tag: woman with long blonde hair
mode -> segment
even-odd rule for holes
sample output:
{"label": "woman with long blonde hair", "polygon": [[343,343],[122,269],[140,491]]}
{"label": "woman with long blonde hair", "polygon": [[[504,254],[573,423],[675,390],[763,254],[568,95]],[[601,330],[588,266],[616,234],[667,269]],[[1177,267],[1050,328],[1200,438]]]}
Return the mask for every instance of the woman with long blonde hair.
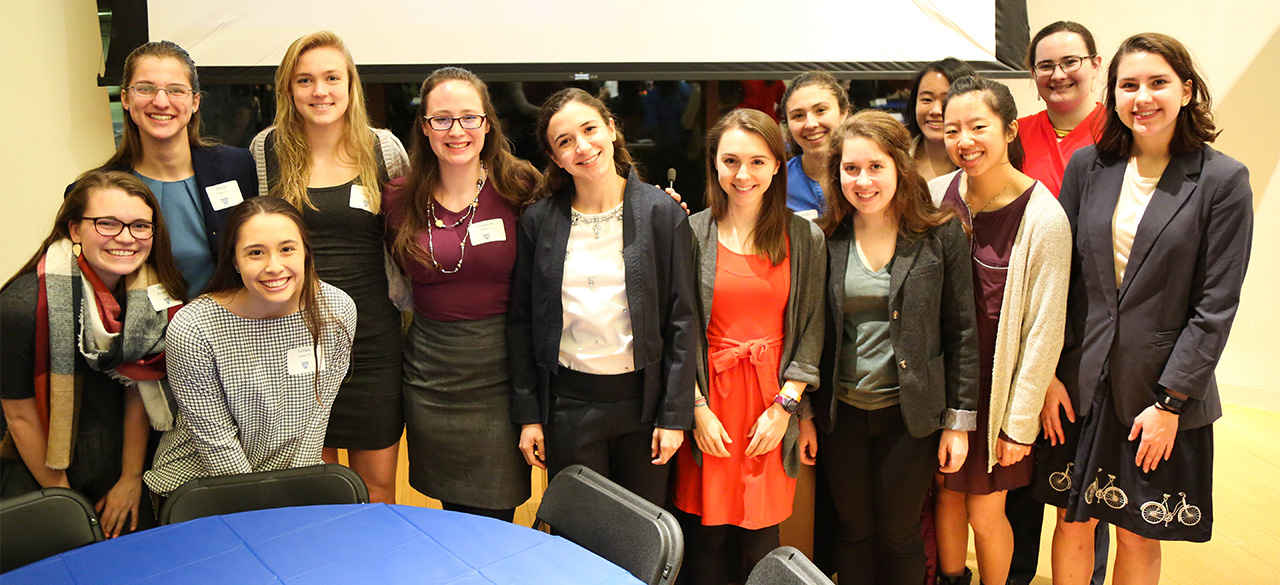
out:
{"label": "woman with long blonde hair", "polygon": [[298,38],[288,49],[275,75],[277,110],[275,124],[257,135],[250,147],[258,168],[260,194],[282,198],[300,210],[316,244],[316,268],[321,279],[348,293],[356,303],[358,318],[350,373],[335,401],[325,441],[324,461],[337,462],[337,448],[347,449],[351,466],[366,481],[373,502],[394,503],[398,442],[402,432],[400,315],[390,299],[381,204],[382,184],[405,173],[408,165],[403,145],[389,131],[371,128],[358,71],[342,40],[332,32],[321,31]]}

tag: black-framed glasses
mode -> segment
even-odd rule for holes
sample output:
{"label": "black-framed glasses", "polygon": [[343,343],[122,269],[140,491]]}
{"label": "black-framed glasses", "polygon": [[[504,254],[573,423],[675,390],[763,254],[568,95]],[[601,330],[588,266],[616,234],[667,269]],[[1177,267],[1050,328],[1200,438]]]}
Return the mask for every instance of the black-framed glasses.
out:
{"label": "black-framed glasses", "polygon": [[147,240],[154,236],[155,225],[151,222],[139,220],[127,224],[113,217],[81,217],[82,220],[93,221],[96,232],[105,237],[116,237],[127,227],[132,237],[141,240]]}
{"label": "black-framed glasses", "polygon": [[486,115],[474,114],[455,117],[443,116],[434,116],[424,117],[434,131],[447,131],[453,128],[455,122],[461,125],[462,129],[473,130],[478,129],[482,127],[487,117]]}
{"label": "black-framed glasses", "polygon": [[1033,70],[1036,77],[1051,77],[1054,73],[1055,69],[1060,68],[1064,74],[1072,72],[1078,69],[1084,61],[1095,58],[1097,55],[1088,55],[1084,56],[1067,56],[1056,62],[1046,60],[1038,62],[1034,65]]}
{"label": "black-framed glasses", "polygon": [[136,96],[150,98],[156,97],[160,91],[164,91],[170,99],[180,100],[190,98],[194,93],[192,88],[182,85],[176,84],[165,86],[159,86],[147,83],[139,83],[123,88],[133,92]]}

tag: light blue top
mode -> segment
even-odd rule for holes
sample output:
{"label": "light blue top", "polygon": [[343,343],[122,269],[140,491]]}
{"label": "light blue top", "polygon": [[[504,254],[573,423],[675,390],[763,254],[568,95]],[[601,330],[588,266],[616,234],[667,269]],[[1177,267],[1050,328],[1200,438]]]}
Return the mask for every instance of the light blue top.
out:
{"label": "light blue top", "polygon": [[198,198],[198,191],[194,175],[184,180],[171,182],[155,180],[134,172],[158,199],[171,242],[172,253],[176,266],[188,283],[188,297],[194,297],[202,291],[211,279],[216,263],[216,258],[210,248],[206,234],[201,203]]}
{"label": "light blue top", "polygon": [[808,176],[804,173],[801,161],[802,156],[796,156],[787,161],[787,207],[794,212],[809,210],[815,210],[821,213],[826,208],[821,184]]}

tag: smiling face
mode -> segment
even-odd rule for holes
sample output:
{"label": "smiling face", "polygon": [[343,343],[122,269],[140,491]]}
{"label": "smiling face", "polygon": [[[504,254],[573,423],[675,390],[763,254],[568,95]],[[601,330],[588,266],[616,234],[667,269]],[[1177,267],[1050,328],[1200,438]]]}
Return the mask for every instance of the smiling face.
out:
{"label": "smiling face", "polygon": [[349,103],[349,90],[350,78],[345,57],[341,51],[332,47],[318,47],[309,50],[301,55],[290,82],[294,105],[306,125],[320,127],[343,122]]}
{"label": "smiling face", "polygon": [[728,196],[730,207],[758,208],[774,177],[781,167],[781,162],[771,154],[768,144],[760,135],[737,128],[731,128],[721,135],[716,157],[716,166],[719,185]]}
{"label": "smiling face", "polygon": [[239,230],[235,250],[235,264],[248,294],[248,303],[253,317],[266,318],[283,316],[297,311],[306,273],[306,254],[298,225],[287,216],[276,213],[260,213],[246,220]]}
{"label": "smiling face", "polygon": [[839,125],[845,114],[839,110],[837,97],[826,87],[814,84],[799,88],[792,93],[784,105],[788,129],[793,140],[805,154],[822,154],[826,148],[826,138],[833,129]]}
{"label": "smiling face", "polygon": [[1115,93],[1116,113],[1123,124],[1131,130],[1137,146],[1145,142],[1168,144],[1172,140],[1180,111],[1190,100],[1192,85],[1190,80],[1182,82],[1164,57],[1153,53],[1135,52],[1123,56],[1117,68]]}
{"label": "smiling face", "polygon": [[618,135],[611,119],[607,123],[596,109],[577,101],[569,101],[550,118],[547,128],[547,137],[551,150],[547,156],[573,177],[575,182],[584,181],[592,182],[617,174],[614,162],[614,142]]}
{"label": "smiling face", "polygon": [[[455,121],[450,129],[445,131],[433,130],[427,120],[419,120],[422,131],[428,139],[433,151],[442,165],[468,165],[478,160],[485,143],[485,139],[490,127],[487,119],[480,128],[472,130],[464,129],[460,121]],[[466,81],[450,79],[435,86],[426,97],[426,116],[460,117],[466,115],[486,115],[480,94],[472,84]]]}
{"label": "smiling face", "polygon": [[841,189],[844,196],[858,213],[869,215],[882,214],[888,212],[897,188],[897,169],[893,160],[878,144],[867,138],[860,136],[844,140],[841,157],[840,176]]}
{"label": "smiling face", "polygon": [[140,268],[147,258],[152,248],[152,238],[140,239],[134,237],[127,226],[137,222],[153,222],[153,211],[141,197],[131,195],[118,188],[102,188],[89,193],[83,217],[113,218],[126,225],[118,235],[105,237],[99,233],[92,220],[76,220],[70,222],[69,229],[72,242],[81,244],[83,256],[107,288],[114,288],[121,277],[131,274]]}
{"label": "smiling face", "polygon": [[942,73],[935,71],[930,71],[921,78],[915,107],[916,121],[925,139],[935,142],[943,141],[943,113],[942,104],[950,87],[950,83]]}
{"label": "smiling face", "polygon": [[1045,77],[1035,77],[1038,92],[1049,108],[1059,112],[1068,113],[1082,107],[1093,107],[1092,91],[1094,80],[1098,73],[1101,61],[1100,56],[1089,57],[1089,52],[1083,37],[1075,32],[1063,31],[1046,36],[1036,45],[1035,63],[1059,63],[1068,58],[1083,58],[1077,69],[1065,74],[1060,67],[1055,67],[1052,75]]}
{"label": "smiling face", "polygon": [[[166,91],[159,91],[155,96],[143,97],[132,91],[123,91],[121,97],[121,104],[138,128],[144,140],[166,141],[172,139],[187,141],[187,126],[200,104],[200,95],[192,94],[182,99],[171,98]],[[137,59],[129,85],[149,84],[164,88],[175,85],[191,88],[192,84],[185,65],[177,59],[169,57],[146,56]]]}
{"label": "smiling face", "polygon": [[952,162],[971,176],[978,176],[999,165],[1008,164],[1008,146],[1016,136],[1016,127],[1005,129],[998,114],[991,109],[984,100],[984,91],[972,91],[952,98],[948,101],[945,120],[945,145]]}

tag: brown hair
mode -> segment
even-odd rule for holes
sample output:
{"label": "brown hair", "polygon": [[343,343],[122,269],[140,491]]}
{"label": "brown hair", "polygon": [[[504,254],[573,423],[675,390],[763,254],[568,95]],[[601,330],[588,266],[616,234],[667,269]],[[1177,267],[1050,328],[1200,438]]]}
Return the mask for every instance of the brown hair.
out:
{"label": "brown hair", "polygon": [[[121,84],[122,92],[128,92],[124,88],[132,85],[133,76],[139,60],[148,57],[177,60],[185,68],[192,91],[192,104],[200,93],[199,80],[195,63],[187,51],[171,41],[162,40],[149,42],[134,49],[125,59]],[[123,117],[123,130],[120,142],[115,152],[100,168],[123,166],[131,166],[143,157],[143,144],[140,137],[140,130],[127,111]],[[200,138],[200,111],[194,108],[186,128],[189,147],[194,149],[214,145],[216,141]]]}
{"label": "brown hair", "polygon": [[725,132],[735,129],[759,136],[766,144],[770,153],[779,165],[769,186],[764,193],[756,223],[750,234],[749,245],[753,253],[765,255],[775,267],[787,258],[787,234],[791,213],[786,206],[786,191],[785,149],[779,124],[766,114],[758,110],[738,108],[728,113],[708,132],[706,140],[706,199],[709,203],[712,216],[718,221],[723,220],[729,211],[729,195],[720,187],[717,161],[719,144]]}
{"label": "brown hair", "polygon": [[[1011,132],[1018,119],[1016,103],[1008,87],[1002,83],[983,77],[970,76],[960,78],[953,82],[943,103],[944,118],[947,106],[952,99],[968,93],[981,92],[984,105],[1000,118],[1005,133]],[[1007,151],[1008,160],[1014,169],[1021,170],[1026,156],[1019,136],[1015,130],[1013,140],[1008,144]]]}
{"label": "brown hair", "polygon": [[1116,90],[1119,63],[1130,54],[1143,52],[1161,56],[1171,67],[1182,83],[1191,82],[1191,93],[1189,102],[1179,110],[1169,149],[1171,154],[1179,154],[1197,151],[1207,143],[1213,142],[1220,133],[1216,128],[1213,120],[1211,96],[1199,70],[1185,46],[1172,37],[1158,33],[1139,33],[1123,41],[1109,64],[1105,105],[1107,112],[1100,137],[1097,142],[1097,151],[1114,156],[1129,157],[1133,144],[1132,132],[1120,119],[1116,111]]}
{"label": "brown hair", "polygon": [[151,249],[145,261],[155,272],[157,278],[172,299],[187,300],[187,283],[177,268],[172,255],[169,236],[158,201],[149,189],[141,180],[129,173],[118,171],[91,170],[80,176],[65,197],[55,219],[53,227],[34,255],[0,289],[7,288],[14,279],[29,272],[34,272],[50,245],[60,240],[70,239],[70,223],[82,220],[92,194],[104,189],[118,189],[128,194],[142,199],[151,210],[154,228]]}
{"label": "brown hair", "polygon": [[417,242],[417,233],[425,227],[428,206],[434,193],[440,186],[439,162],[425,132],[433,132],[426,120],[428,96],[434,88],[445,81],[456,80],[470,84],[479,96],[489,129],[479,156],[488,169],[489,177],[509,208],[518,214],[530,202],[530,196],[540,177],[536,169],[528,162],[514,156],[492,103],[486,84],[470,71],[455,67],[448,67],[435,70],[422,83],[409,152],[410,167],[405,179],[401,201],[402,220],[393,230],[392,254],[403,267],[413,260],[430,269],[435,267],[434,258]]}
{"label": "brown hair", "polygon": [[791,80],[782,97],[779,104],[780,114],[779,118],[783,121],[783,131],[792,155],[799,155],[803,153],[794,136],[791,135],[787,119],[787,106],[789,99],[795,91],[810,86],[817,86],[832,93],[836,100],[838,109],[843,116],[847,116],[851,110],[851,105],[846,91],[835,77],[829,73],[822,71],[811,71],[802,73]]}
{"label": "brown hair", "polygon": [[1075,33],[1081,37],[1088,52],[1087,58],[1097,57],[1097,50],[1094,38],[1090,31],[1085,26],[1073,21],[1057,21],[1046,26],[1035,34],[1028,46],[1025,64],[1034,79],[1035,54],[1040,42],[1051,35],[1061,32]]}
{"label": "brown hair", "polygon": [[[616,129],[616,138],[613,144],[615,170],[619,176],[626,178],[631,170],[639,172],[625,146],[625,140],[613,114],[601,100],[578,88],[566,88],[551,95],[542,105],[539,112],[535,132],[539,147],[549,158],[553,158],[553,150],[547,135],[550,119],[571,102],[577,102],[596,110],[606,124],[613,121]],[[552,195],[572,182],[570,174],[552,161],[548,164],[534,193],[534,200]]]}
{"label": "brown hair", "polygon": [[293,101],[292,88],[294,75],[302,55],[313,49],[330,48],[338,50],[344,58],[347,70],[349,103],[344,116],[344,130],[339,146],[338,154],[352,157],[358,172],[358,182],[362,187],[371,212],[380,212],[382,178],[378,163],[377,142],[371,129],[361,82],[354,60],[342,41],[334,32],[318,31],[299,38],[291,44],[275,73],[276,110],[274,140],[274,152],[279,164],[280,177],[269,189],[269,194],[283,199],[300,209],[305,205],[314,209],[307,192],[311,168],[310,144],[305,133],[304,122]]}
{"label": "brown hair", "polygon": [[909,239],[915,239],[949,220],[952,214],[938,207],[933,203],[927,184],[918,172],[911,153],[912,140],[904,125],[888,113],[880,110],[863,110],[846,119],[833,133],[829,139],[826,184],[824,188],[827,212],[816,221],[828,238],[843,224],[849,221],[857,211],[844,195],[840,179],[843,149],[845,141],[856,138],[864,138],[874,143],[892,159],[896,174],[896,190],[890,202],[890,208],[899,221],[899,233]]}

